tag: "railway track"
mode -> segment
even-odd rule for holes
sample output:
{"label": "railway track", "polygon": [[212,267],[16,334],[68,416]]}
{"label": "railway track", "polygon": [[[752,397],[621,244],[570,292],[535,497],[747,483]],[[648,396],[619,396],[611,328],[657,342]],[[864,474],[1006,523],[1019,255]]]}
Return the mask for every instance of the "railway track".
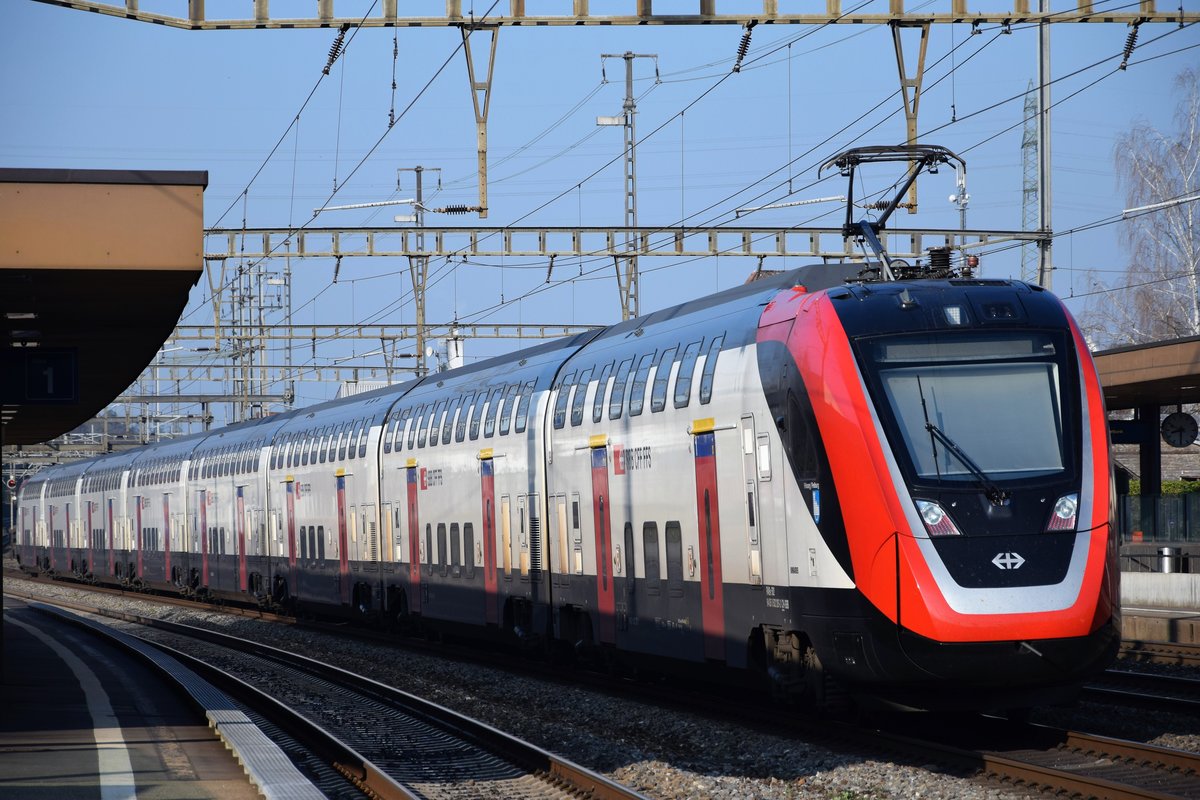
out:
{"label": "railway track", "polygon": [[250,703],[291,737],[307,742],[368,797],[444,799],[490,796],[528,800],[582,798],[635,800],[643,796],[578,765],[444,707],[329,664],[219,632],[58,600],[54,603],[152,628],[153,634],[140,636],[193,667],[234,695]]}
{"label": "railway track", "polygon": [[[783,715],[741,697],[720,703],[709,690],[693,702],[684,699],[688,691],[664,691],[664,686],[622,682],[615,690],[610,680],[607,691],[678,709],[683,707],[722,721],[737,720],[786,735],[860,752],[883,752],[889,760],[920,764],[937,763],[942,773],[978,777],[1033,794],[1049,791],[1075,797],[1133,798],[1200,797],[1200,755],[1080,732],[1018,724],[978,717],[928,717],[938,722],[932,730],[914,730],[915,723],[927,715],[902,715],[899,727],[887,729],[806,719],[797,714]],[[1179,699],[1196,688],[1189,682],[1162,682],[1156,678],[1118,673],[1109,679],[1109,696],[1096,695],[1105,702],[1150,704],[1180,712]],[[582,682],[604,691],[602,676],[573,674],[572,683]],[[1158,695],[1157,700],[1147,700],[1145,695]],[[1142,688],[1128,682],[1140,680]],[[1168,684],[1177,685],[1168,694]]]}
{"label": "railway track", "polygon": [[1084,689],[1084,696],[1090,699],[1107,702],[1113,702],[1140,708],[1186,714],[1200,715],[1200,680],[1176,676],[1110,669],[1104,675],[1088,684]]}
{"label": "railway track", "polygon": [[1169,664],[1193,667],[1200,667],[1200,644],[1173,642],[1127,640],[1122,642],[1120,656],[1123,660],[1144,663]]}

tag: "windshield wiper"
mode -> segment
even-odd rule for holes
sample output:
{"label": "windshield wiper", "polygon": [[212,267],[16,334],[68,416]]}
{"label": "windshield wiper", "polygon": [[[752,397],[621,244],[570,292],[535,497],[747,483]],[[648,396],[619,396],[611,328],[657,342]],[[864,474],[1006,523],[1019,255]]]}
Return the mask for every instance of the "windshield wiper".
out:
{"label": "windshield wiper", "polygon": [[946,434],[934,423],[927,421],[925,425],[927,431],[964,465],[985,489],[985,494],[992,504],[998,506],[1004,505],[1010,497],[1009,492],[998,487],[974,461]]}
{"label": "windshield wiper", "polygon": [[[934,440],[941,443],[945,449],[960,461],[976,479],[984,489],[985,495],[994,506],[1003,506],[1008,500],[1011,493],[998,487],[965,451],[939,427],[930,421],[920,376],[918,374],[917,381],[925,423],[925,428]],[[941,476],[937,458],[936,445],[933,449],[934,466],[940,480]]]}

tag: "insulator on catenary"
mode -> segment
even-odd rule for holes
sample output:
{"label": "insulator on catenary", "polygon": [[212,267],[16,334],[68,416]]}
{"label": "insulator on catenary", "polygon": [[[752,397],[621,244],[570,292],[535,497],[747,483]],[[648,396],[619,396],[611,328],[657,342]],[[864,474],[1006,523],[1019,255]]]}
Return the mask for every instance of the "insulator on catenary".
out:
{"label": "insulator on catenary", "polygon": [[751,40],[753,27],[757,24],[757,20],[751,20],[747,25],[738,47],[735,65],[733,67],[733,72],[740,72],[743,59],[747,55]]}
{"label": "insulator on catenary", "polygon": [[345,35],[349,27],[349,24],[343,24],[339,30],[338,34],[331,46],[329,52],[327,62],[323,70],[323,74],[328,75],[332,66],[343,52]]}
{"label": "insulator on catenary", "polygon": [[457,205],[451,205],[441,208],[433,209],[434,213],[453,214],[463,214],[482,211],[485,210],[479,206]]}
{"label": "insulator on catenary", "polygon": [[1123,58],[1119,66],[1120,70],[1125,71],[1127,66],[1128,61],[1136,45],[1140,23],[1134,23],[1132,29],[1127,37],[1123,53]]}

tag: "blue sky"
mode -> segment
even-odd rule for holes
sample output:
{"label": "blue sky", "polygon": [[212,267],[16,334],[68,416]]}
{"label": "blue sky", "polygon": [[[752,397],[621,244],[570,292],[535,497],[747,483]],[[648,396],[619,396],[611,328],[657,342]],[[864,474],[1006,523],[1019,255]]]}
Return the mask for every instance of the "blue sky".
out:
{"label": "blue sky", "polygon": [[[205,225],[286,227],[310,221],[314,207],[412,196],[411,175],[397,192],[397,167],[441,167],[443,190],[430,205],[476,204],[475,126],[457,29],[364,29],[350,35],[346,54],[320,82],[334,30],[183,31],[17,0],[0,5],[0,60],[7,78],[0,86],[0,164],[22,167],[208,170]],[[639,220],[643,225],[730,224],[737,206],[843,194],[843,178],[815,184],[815,166],[848,146],[902,142],[905,131],[890,32],[883,26],[758,26],[742,73],[726,77],[743,31],[733,26],[501,29],[489,123],[490,214],[485,225],[620,225],[624,216],[620,163],[601,169],[622,152],[621,130],[595,127],[595,116],[620,113],[624,64],[609,59],[602,85],[600,53],[655,53],[662,82],[655,84],[653,62],[637,61]],[[1138,118],[1171,130],[1174,74],[1198,61],[1200,39],[1200,30],[1167,24],[1144,25],[1128,70],[1113,73],[1129,29],[1115,24],[1065,24],[1052,27],[1052,74],[1063,77],[1112,55],[1114,60],[1061,81],[1053,88],[1053,227],[1058,232],[1111,217],[1125,208],[1112,165],[1113,142]],[[968,163],[968,228],[1020,228],[1022,101],[999,102],[1023,93],[1036,71],[1036,32],[1018,27],[1008,36],[989,26],[971,38],[968,26],[933,26],[919,127],[923,140],[961,153]],[[600,323],[620,318],[612,272],[595,260],[555,264],[556,284],[545,285],[546,263],[511,258],[455,266],[433,261],[428,321]],[[346,260],[334,286],[331,262],[299,262],[293,293],[298,323],[412,322],[406,263],[382,259]],[[683,263],[642,259],[643,312],[741,283],[755,262],[723,257]],[[1083,296],[1097,278],[1113,281],[1126,264],[1116,224],[1055,240],[1056,293]],[[920,183],[920,214],[896,213],[894,226],[957,227],[953,174],[945,171]],[[771,225],[839,225],[844,211],[838,203],[751,214],[745,223]],[[377,211],[325,212],[318,225],[389,225],[402,206]],[[985,276],[1019,276],[1018,251],[984,254]],[[199,324],[212,320],[198,286],[187,320]],[[186,14],[184,2],[142,0],[142,9]],[[468,343],[468,355],[479,356],[517,343]],[[470,225],[474,217],[429,217],[430,224]],[[370,3],[341,0],[337,14],[349,16]],[[209,17],[243,8],[209,0]],[[303,387],[302,402],[326,396],[325,388]],[[312,91],[298,125],[282,136]],[[276,0],[272,14],[286,16],[290,4]],[[413,104],[387,132],[389,110],[398,114]],[[398,44],[393,100],[393,36]],[[943,10],[941,1],[909,9]],[[879,1],[861,10],[887,10]],[[311,13],[309,1],[292,13]]]}

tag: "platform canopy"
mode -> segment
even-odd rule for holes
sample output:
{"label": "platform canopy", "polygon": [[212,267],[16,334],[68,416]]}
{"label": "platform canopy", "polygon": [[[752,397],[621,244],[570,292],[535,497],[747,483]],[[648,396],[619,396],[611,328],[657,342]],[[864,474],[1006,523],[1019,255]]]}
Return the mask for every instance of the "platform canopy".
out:
{"label": "platform canopy", "polygon": [[1112,349],[1095,353],[1094,358],[1099,371],[1107,408],[1113,410],[1155,406],[1200,403],[1200,336],[1196,336]]}
{"label": "platform canopy", "polygon": [[203,194],[208,182],[207,171],[77,170],[0,168],[0,308],[3,327],[0,411],[5,446],[39,443],[69,431],[96,415],[139,376],[171,333],[203,268]]}

